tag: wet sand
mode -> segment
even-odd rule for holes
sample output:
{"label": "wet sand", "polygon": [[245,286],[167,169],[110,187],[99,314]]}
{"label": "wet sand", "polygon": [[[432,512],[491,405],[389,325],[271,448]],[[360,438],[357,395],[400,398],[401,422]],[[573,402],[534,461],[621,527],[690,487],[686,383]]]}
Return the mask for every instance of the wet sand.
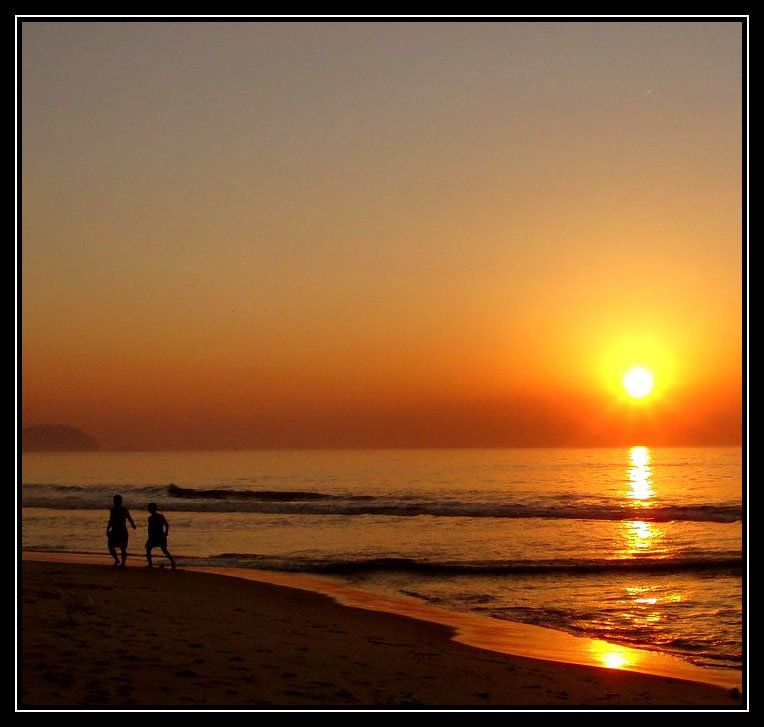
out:
{"label": "wet sand", "polygon": [[20,706],[243,706],[406,707],[429,706],[667,706],[682,705],[739,707],[741,698],[720,686],[624,671],[505,655],[457,643],[450,627],[402,616],[345,606],[317,593],[215,574],[130,567],[122,570],[108,566],[24,560],[21,571]]}

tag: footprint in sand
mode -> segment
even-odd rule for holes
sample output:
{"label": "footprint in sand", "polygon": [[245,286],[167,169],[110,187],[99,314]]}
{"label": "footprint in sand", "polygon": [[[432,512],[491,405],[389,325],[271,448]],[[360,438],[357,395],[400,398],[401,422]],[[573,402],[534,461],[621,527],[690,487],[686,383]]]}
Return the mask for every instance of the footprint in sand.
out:
{"label": "footprint in sand", "polygon": [[62,674],[50,671],[43,674],[41,678],[46,681],[56,683],[62,683],[66,681],[66,677]]}
{"label": "footprint in sand", "polygon": [[206,680],[204,681],[197,681],[192,684],[195,689],[208,689],[214,687],[216,683],[214,680]]}
{"label": "footprint in sand", "polygon": [[304,692],[296,690],[286,690],[282,693],[289,696],[294,696],[306,698],[310,698],[315,699],[314,695]]}

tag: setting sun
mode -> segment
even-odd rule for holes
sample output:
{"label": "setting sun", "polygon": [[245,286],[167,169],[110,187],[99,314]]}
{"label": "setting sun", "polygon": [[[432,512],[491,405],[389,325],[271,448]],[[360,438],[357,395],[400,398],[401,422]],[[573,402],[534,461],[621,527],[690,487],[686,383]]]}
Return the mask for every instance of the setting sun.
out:
{"label": "setting sun", "polygon": [[642,398],[648,395],[652,391],[654,382],[653,375],[651,371],[641,366],[629,368],[623,378],[623,385],[627,393],[633,398]]}

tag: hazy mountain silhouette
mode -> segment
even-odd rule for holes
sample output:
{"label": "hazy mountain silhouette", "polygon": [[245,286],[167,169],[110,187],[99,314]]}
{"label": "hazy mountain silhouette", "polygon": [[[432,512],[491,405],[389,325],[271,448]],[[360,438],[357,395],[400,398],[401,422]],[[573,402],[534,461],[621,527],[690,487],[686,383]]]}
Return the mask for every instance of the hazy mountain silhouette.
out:
{"label": "hazy mountain silhouette", "polygon": [[22,430],[21,437],[22,451],[28,452],[57,451],[92,451],[101,449],[99,443],[80,429],[62,425],[37,425],[28,427]]}

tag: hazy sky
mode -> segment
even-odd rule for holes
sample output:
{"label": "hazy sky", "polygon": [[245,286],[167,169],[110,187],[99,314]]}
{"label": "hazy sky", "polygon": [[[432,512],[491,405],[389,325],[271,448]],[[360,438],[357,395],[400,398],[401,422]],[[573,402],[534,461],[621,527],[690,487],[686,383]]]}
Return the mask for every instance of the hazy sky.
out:
{"label": "hazy sky", "polygon": [[[61,423],[82,427],[108,447],[367,446],[469,446],[735,442],[741,435],[741,26],[737,23],[22,23],[22,387],[24,424]],[[639,407],[624,401],[619,382],[625,368],[637,362],[655,371],[655,395]]]}

